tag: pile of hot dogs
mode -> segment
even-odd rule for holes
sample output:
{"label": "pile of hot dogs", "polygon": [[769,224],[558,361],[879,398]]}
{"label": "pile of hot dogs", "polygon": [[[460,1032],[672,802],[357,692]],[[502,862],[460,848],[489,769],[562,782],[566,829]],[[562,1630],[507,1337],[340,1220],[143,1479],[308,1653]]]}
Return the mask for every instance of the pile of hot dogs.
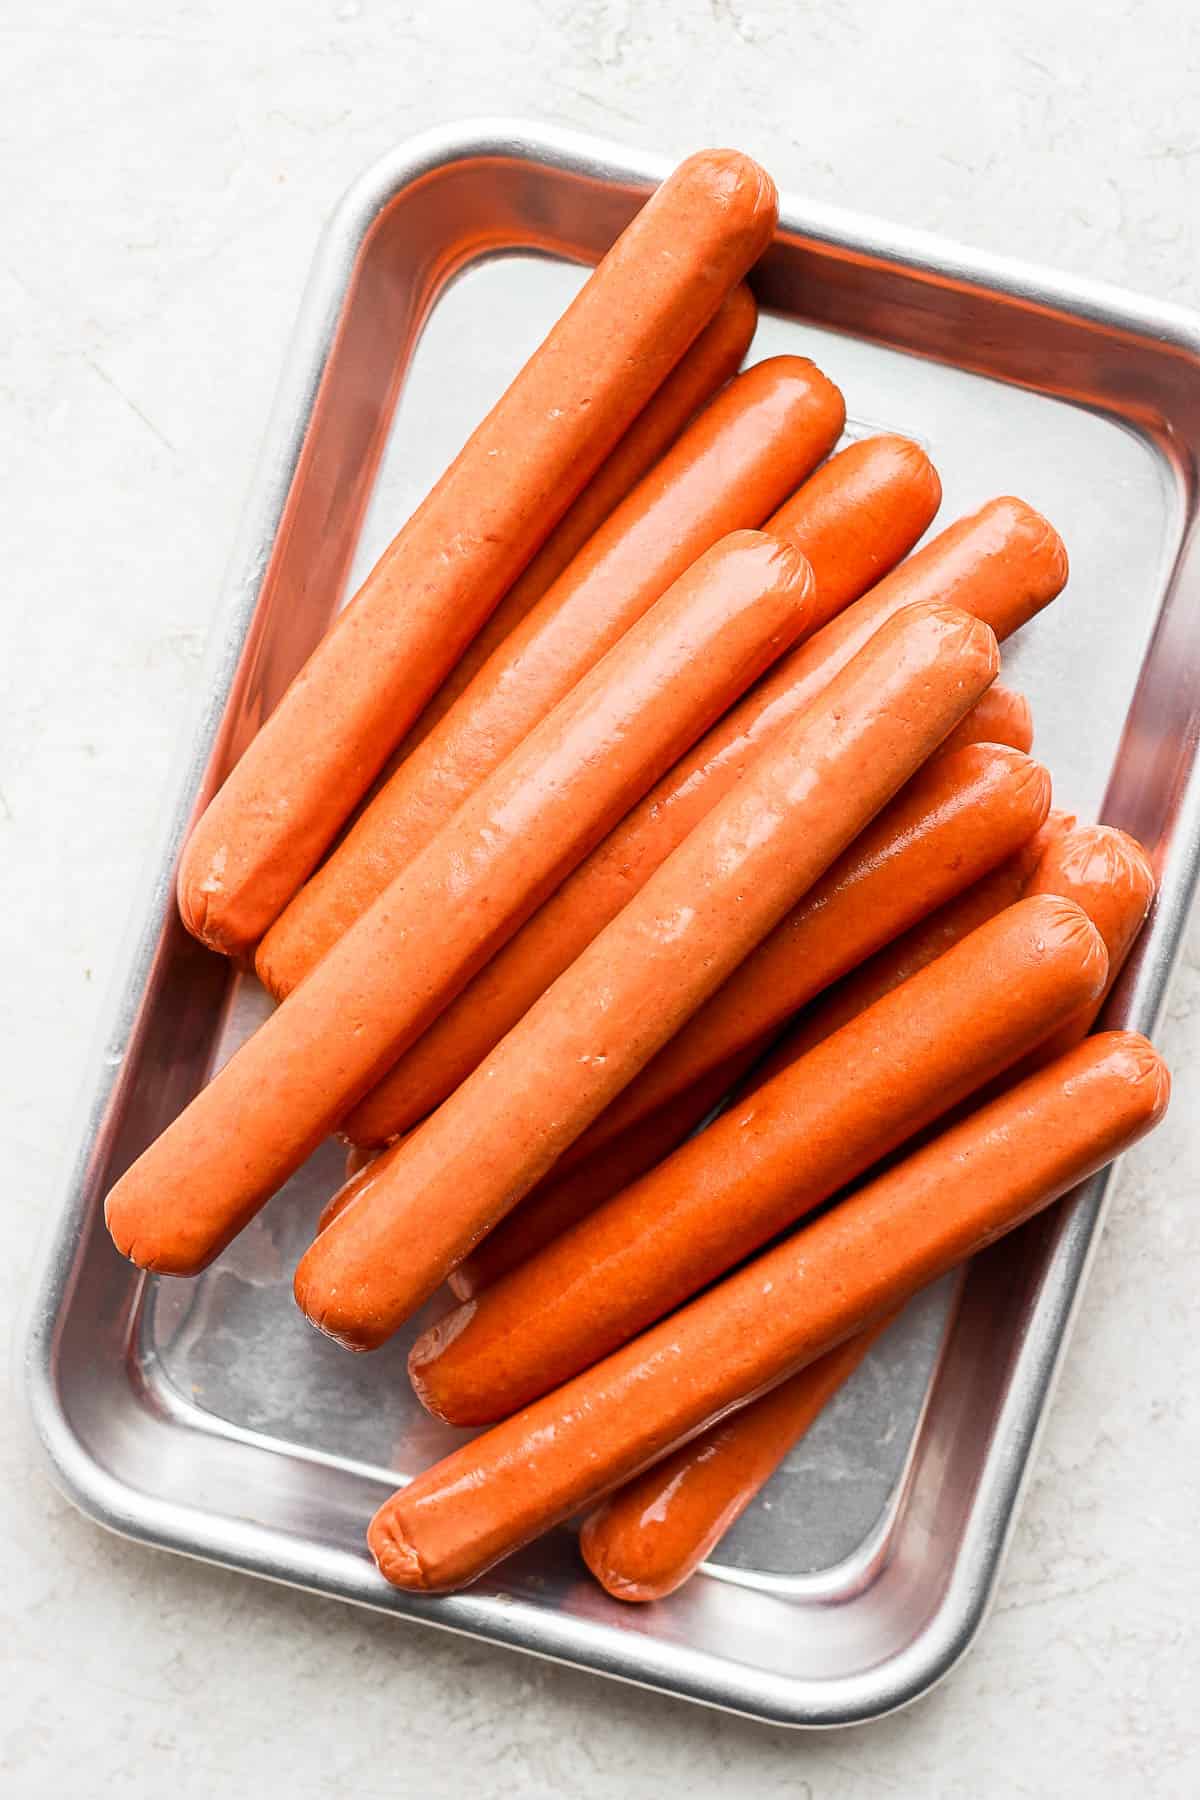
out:
{"label": "pile of hot dogs", "polygon": [[1060,593],[1068,562],[1054,529],[1018,499],[997,498],[911,554],[941,500],[937,473],[915,443],[873,436],[831,455],[845,425],[842,395],[807,359],[779,355],[736,375],[757,321],[744,281],[777,223],[773,184],[748,158],[712,151],[686,161],[647,203],[365,582],[198,820],[178,876],[184,922],[212,948],[253,963],[281,1005],[112,1189],[105,1212],[116,1245],[142,1267],[186,1277],[205,1267],[333,1129],[353,1144],[353,1169],[296,1272],[297,1301],[317,1326],[358,1351],[379,1346],[447,1279],[460,1303],[417,1341],[409,1366],[422,1403],[452,1424],[491,1426],[389,1500],[368,1533],[383,1575],[404,1588],[456,1588],[549,1526],[585,1509],[584,1557],[611,1593],[637,1600],[667,1594],[694,1569],[910,1295],[1075,1185],[1158,1121],[1170,1087],[1157,1053],[1134,1033],[1087,1035],[1154,898],[1151,861],[1124,833],[1055,814],[1023,698],[994,685],[1002,640]]}

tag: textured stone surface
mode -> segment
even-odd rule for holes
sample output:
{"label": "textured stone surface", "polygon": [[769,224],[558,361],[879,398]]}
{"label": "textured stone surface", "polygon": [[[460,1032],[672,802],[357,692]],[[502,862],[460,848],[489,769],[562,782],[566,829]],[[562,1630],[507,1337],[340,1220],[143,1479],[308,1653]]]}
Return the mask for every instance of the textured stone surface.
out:
{"label": "textured stone surface", "polygon": [[[5,223],[0,295],[6,567],[0,688],[0,843],[6,1264],[19,1287],[55,1185],[70,1108],[176,745],[187,724],[213,601],[318,226],[349,179],[388,145],[421,127],[470,114],[516,111],[678,152],[730,141],[762,157],[786,188],[1193,303],[1199,294],[1199,15],[1174,0],[1020,0],[988,10],[937,0],[677,0],[658,6],[567,0],[389,5],[382,1],[48,0],[0,19]],[[1192,1795],[1199,1791],[1200,1418],[1194,1396],[1200,941],[1194,932],[1161,1041],[1178,1077],[1172,1118],[1126,1166],[992,1620],[974,1654],[927,1702],[875,1727],[815,1738],[766,1729],[127,1546],[85,1525],[35,1474],[8,1401],[1,1420],[0,1787],[15,1796],[213,1794],[613,1797],[744,1793],[849,1800],[865,1796]]]}

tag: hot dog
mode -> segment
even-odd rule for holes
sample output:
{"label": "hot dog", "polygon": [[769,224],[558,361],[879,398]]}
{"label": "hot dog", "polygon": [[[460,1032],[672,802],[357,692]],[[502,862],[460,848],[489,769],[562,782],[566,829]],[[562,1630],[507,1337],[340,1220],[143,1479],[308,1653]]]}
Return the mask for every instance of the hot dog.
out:
{"label": "hot dog", "polygon": [[775,189],[762,169],[737,153],[716,150],[687,159],[651,197],[372,572],[250,744],[196,825],[180,865],[179,906],[188,929],[215,949],[239,955],[255,944],[310,873],[393,749],[513,580],[773,235],[777,213]]}
{"label": "hot dog", "polygon": [[1081,906],[1099,930],[1107,948],[1109,972],[1103,992],[1063,1026],[1038,1052],[1043,1059],[1069,1049],[1090,1030],[1127,959],[1155,898],[1156,879],[1150,859],[1142,845],[1125,832],[1107,825],[1091,825],[1065,832],[1047,845],[1028,887],[1031,894],[1055,894],[1071,899]]}
{"label": "hot dog", "polygon": [[822,990],[1013,852],[1045,820],[1051,789],[1046,771],[1015,750],[979,743],[935,759],[773,931],[572,1148],[571,1163],[582,1159],[673,1099],[714,1068],[776,1027]]}
{"label": "hot dog", "polygon": [[[1022,848],[959,899],[948,902],[929,922],[955,909],[956,930],[905,969],[910,974],[1021,895],[1040,854],[1027,849],[1049,802],[1049,780],[1044,770],[1021,756],[988,747],[951,756],[943,751],[880,816],[861,844],[853,845],[814,890],[778,1004],[785,1005],[823,987],[914,907],[930,904],[929,869],[936,871],[937,887],[961,885],[1015,844]],[[466,1300],[538,1251],[680,1145],[769,1045],[780,1016],[658,1107],[638,1116],[614,1135],[599,1120],[591,1151],[582,1141],[452,1273],[448,1282],[457,1297]],[[905,976],[898,973],[869,995],[876,999]],[[795,1058],[793,1051],[768,1060],[775,1070]],[[891,945],[862,966],[868,970],[890,956]],[[838,1019],[844,1023],[867,1003],[865,999]],[[835,987],[834,994],[857,981],[857,972]],[[989,902],[981,907],[976,890],[988,887]],[[899,943],[918,937],[925,927],[918,924]],[[807,1012],[796,1030],[806,1035]],[[637,1081],[625,1093],[632,1103]],[[773,997],[766,1011],[779,1013]]]}
{"label": "hot dog", "polygon": [[1075,825],[1074,815],[1053,810],[1040,829],[1000,865],[860,965],[799,1014],[798,1020],[763,1064],[763,1073],[768,1077],[809,1050],[959,942],[978,927],[1024,896],[1047,848]]}
{"label": "hot dog", "polygon": [[[951,527],[786,658],[657,785],[516,937],[344,1124],[351,1140],[367,1145],[384,1144],[448,1095],[577,956],[773,740],[802,713],[873,630],[905,603],[939,599],[944,588],[963,610],[985,618],[1001,637],[1014,630],[1059,590],[1066,575],[1065,552],[1051,526],[1019,501],[1001,500]],[[827,560],[813,568],[818,591],[847,566],[833,554],[839,541],[823,529],[828,498],[813,507],[811,530],[804,531],[800,502],[812,483],[802,489],[791,517],[790,536],[824,551]],[[858,550],[860,578],[868,579],[872,556],[865,533]],[[853,509],[845,518],[844,547],[855,537]],[[933,496],[927,481],[918,482],[916,493]]]}
{"label": "hot dog", "polygon": [[1092,1038],[959,1124],[581,1376],[455,1451],[387,1501],[372,1520],[367,1540],[385,1579],[402,1588],[433,1592],[467,1585],[503,1557],[586,1506],[727,1414],[812,1362],[1059,1197],[1145,1134],[1165,1112],[1171,1084],[1163,1062],[1143,1037],[1117,1031]]}
{"label": "hot dog", "polygon": [[599,527],[671,445],[695,413],[734,375],[754,335],[758,312],[750,290],[741,283],[731,291],[708,324],[631,425],[507,593],[436,692],[396,754],[399,759],[412,750],[449,709],[490,656],[527,615]]}
{"label": "hot dog", "polygon": [[374,1158],[352,1146],[347,1155],[343,1184],[325,1204],[318,1217],[315,1236],[321,1231],[364,1190]]}
{"label": "hot dog", "polygon": [[709,1129],[475,1299],[453,1310],[416,1340],[408,1364],[414,1387],[426,1409],[456,1425],[491,1424],[590,1366],[731,1268],[1023,1056],[1101,991],[1108,965],[1101,937],[1081,909],[1054,896],[1019,901],[766,1084],[753,1098],[732,1105]]}
{"label": "hot dog", "polygon": [[[1100,992],[1045,1040],[943,1121],[943,1125],[972,1105],[983,1104],[1077,1044],[1091,1028],[1128,955],[1154,898],[1155,880],[1150,861],[1141,845],[1124,833],[1107,826],[1076,827],[1073,817],[1058,813],[1014,861],[1026,867],[1026,894],[1055,894],[1079,906],[1099,931],[1108,955],[1108,974]],[[849,1007],[865,1004],[867,995],[883,982],[904,979],[896,966],[887,964],[885,951],[843,984],[850,992],[830,995],[830,1007],[817,1007],[763,1064],[768,1067],[779,1056],[794,1056],[819,1035],[835,1030]],[[965,925],[965,916],[950,907],[928,923],[933,929],[923,935],[919,927],[899,949],[908,971],[917,959],[942,954],[952,931]],[[987,899],[990,885],[984,881],[962,899],[977,912]]]}
{"label": "hot dog", "polygon": [[948,739],[943,750],[948,751],[968,743],[985,742],[1001,743],[1028,752],[1033,744],[1033,721],[1028,699],[997,682],[980,699]]}
{"label": "hot dog", "polygon": [[814,631],[866,592],[906,556],[934,518],[941,500],[941,484],[934,466],[918,444],[899,436],[879,435],[851,444],[829,459],[767,522],[766,530],[793,543],[812,565],[817,591]]}
{"label": "hot dog", "polygon": [[1089,1032],[1125,963],[1153,901],[1157,883],[1150,860],[1143,847],[1126,833],[1105,825],[1076,826],[1070,819],[1062,830],[1040,835],[1043,851],[1029,877],[1027,894],[1056,894],[1077,903],[1098,929],[1108,952],[1108,974],[1102,992],[979,1096],[985,1101],[1077,1044]]}
{"label": "hot dog", "polygon": [[627,1602],[651,1602],[677,1590],[709,1555],[853,1373],[896,1315],[891,1313],[766,1394],[692,1440],[624,1486],[586,1518],[580,1533],[580,1550],[590,1571],[610,1595]]}
{"label": "hot dog", "polygon": [[737,533],[703,556],[489,778],[444,831],[390,887],[323,964],[246,1043],[119,1182],[108,1198],[107,1217],[117,1247],[143,1266],[178,1274],[194,1273],[226,1244],[490,953],[717,712],[785,646],[802,623],[812,577],[798,552],[760,533]]}
{"label": "hot dog", "polygon": [[276,921],[259,947],[255,965],[262,981],[279,998],[290,991],[526,735],[696,558],[734,528],[756,526],[838,439],[845,414],[841,394],[808,360],[781,356],[757,365],[734,380],[688,428],[670,452],[617,509],[519,627],[499,646],[452,707],[377,793],[337,848]]}
{"label": "hot dog", "polygon": [[998,651],[989,628],[952,608],[926,605],[889,622],[796,725],[779,740],[469,1078],[416,1132],[372,1164],[376,1176],[369,1199],[348,1207],[311,1245],[296,1274],[300,1306],[320,1327],[356,1348],[370,1348],[385,1340],[477,1242],[540,1179],[569,1145],[809,886],[949,731],[997,673]]}

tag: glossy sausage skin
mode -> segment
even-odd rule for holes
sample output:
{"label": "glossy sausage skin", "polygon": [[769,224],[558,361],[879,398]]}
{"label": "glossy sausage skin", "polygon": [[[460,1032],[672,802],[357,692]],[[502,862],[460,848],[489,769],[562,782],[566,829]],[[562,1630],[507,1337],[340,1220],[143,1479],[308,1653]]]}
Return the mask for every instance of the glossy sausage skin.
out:
{"label": "glossy sausage skin", "polygon": [[489,955],[720,709],[784,648],[802,623],[812,578],[799,553],[760,533],[737,533],[699,560],[540,725],[336,947],[330,957],[247,1042],[118,1183],[108,1198],[107,1217],[117,1247],[143,1266],[177,1274],[195,1273],[223,1248]]}
{"label": "glossy sausage skin", "polygon": [[948,732],[995,676],[999,654],[991,631],[953,608],[911,608],[878,634],[823,698],[779,741],[454,1094],[411,1137],[378,1159],[370,1204],[351,1205],[310,1247],[296,1275],[297,1299],[313,1322],[353,1347],[370,1348],[385,1340],[524,1194],[812,883]]}
{"label": "glossy sausage skin", "polygon": [[1061,895],[1078,903],[1098,928],[1108,951],[1109,973],[1103,993],[1060,1029],[1039,1054],[1061,1054],[1089,1032],[1125,963],[1150,910],[1157,889],[1154,870],[1145,848],[1128,834],[1108,825],[1091,825],[1071,830],[1047,845],[1029,886],[1029,892]]}
{"label": "glossy sausage skin", "polygon": [[950,750],[969,743],[982,742],[1001,743],[1026,752],[1031,750],[1033,742],[1033,726],[1032,711],[1026,698],[1019,693],[997,682],[981,699],[951,735],[943,749]]}
{"label": "glossy sausage skin", "polygon": [[743,1101],[735,1102],[708,1130],[474,1300],[456,1309],[416,1340],[408,1363],[416,1393],[428,1410],[456,1425],[491,1424],[590,1366],[731,1268],[1025,1055],[1102,989],[1108,964],[1101,937],[1081,909],[1054,896],[1019,901]]}
{"label": "glossy sausage skin", "polygon": [[[1050,526],[1022,503],[1006,499],[949,528],[849,609],[790,654],[662,780],[489,966],[346,1123],[348,1136],[367,1146],[385,1143],[445,1099],[606,925],[771,742],[793,723],[879,624],[905,602],[936,601],[947,588],[964,611],[987,616],[1003,636],[1054,595],[1065,576],[1065,554]],[[811,482],[798,495],[791,529],[796,541],[823,545],[830,568],[836,543],[815,527],[805,538],[798,507]],[[860,573],[866,580],[870,564],[870,539],[859,539]],[[918,492],[928,492],[920,462],[915,468]],[[846,543],[855,536],[852,512],[847,518]],[[818,525],[824,516],[824,502],[813,510]],[[822,566],[813,572],[820,593]]]}
{"label": "glossy sausage skin", "polygon": [[325,1229],[349,1205],[364,1191],[370,1179],[370,1170],[375,1158],[352,1146],[346,1158],[345,1177],[342,1185],[325,1204],[318,1218],[315,1236]]}
{"label": "glossy sausage skin", "polygon": [[[828,1000],[810,1006],[762,1068],[774,1073],[795,1059],[801,1045],[813,1044],[1021,895],[1049,838],[1035,828],[1048,798],[1049,783],[1044,771],[988,750],[955,760],[974,819],[965,836],[967,863],[950,843],[944,865],[956,880],[968,880],[981,851],[989,858],[1026,833],[1034,834],[1012,857],[834,986]],[[571,1152],[451,1274],[448,1282],[457,1299],[467,1300],[537,1252],[679,1146],[752,1067],[771,1043],[775,1027],[758,1035],[663,1104],[588,1151]],[[816,911],[824,954],[810,941],[803,970],[805,983],[823,985],[829,966],[840,966],[847,954],[836,938],[841,924],[850,932],[854,955],[864,940],[845,909],[853,903],[853,882]],[[893,841],[906,860],[915,854],[917,839],[901,795],[880,817],[872,831],[882,839],[888,819],[900,822]],[[908,879],[902,862],[893,884],[892,902],[905,894]],[[933,765],[918,779],[931,794],[939,781]],[[863,875],[887,860],[875,853],[858,863]],[[993,782],[971,788],[981,769]],[[985,707],[986,692],[963,723]],[[841,861],[842,869],[855,856],[852,848]]]}
{"label": "glossy sausage skin", "polygon": [[935,758],[773,931],[574,1147],[572,1159],[581,1159],[665,1104],[764,1033],[782,1025],[800,1006],[1016,850],[1044,821],[1051,796],[1047,771],[1020,753],[998,745],[978,744]]}
{"label": "glossy sausage skin", "polygon": [[778,214],[774,186],[757,164],[733,152],[715,149],[687,159],[651,197],[373,570],[246,749],[196,825],[182,858],[177,889],[186,928],[215,949],[241,956],[255,944],[306,879],[413,720],[559,518],[771,239]]}
{"label": "glossy sausage skin", "polygon": [[515,630],[608,516],[670,447],[695,413],[734,375],[751,343],[757,323],[757,308],[749,288],[740,283],[728,295],[709,324],[657,390],[504,597],[443,682],[396,753],[398,759],[409,753],[443,716],[499,645]]}
{"label": "glossy sausage skin", "polygon": [[766,530],[793,543],[812,565],[817,592],[814,631],[867,591],[905,557],[933,520],[941,500],[941,483],[933,465],[920,446],[900,436],[880,435],[853,443],[829,459],[767,522]]}
{"label": "glossy sausage skin", "polygon": [[[1041,852],[1029,872],[1025,893],[1057,896],[1071,900],[1089,917],[1104,941],[1108,958],[1108,974],[1102,990],[1017,1063],[980,1092],[974,1104],[985,1102],[1077,1044],[1091,1029],[1124,964],[1153,901],[1156,885],[1152,865],[1143,847],[1127,834],[1109,826],[1078,826],[1067,815],[1057,815],[1026,849],[1023,862],[1038,848]],[[817,1016],[797,1033],[798,1040],[831,1023]],[[858,973],[869,983],[878,978],[869,965]],[[911,963],[914,947],[910,946],[906,956]]]}
{"label": "glossy sausage skin", "polygon": [[1088,915],[1105,943],[1109,961],[1108,974],[1103,990],[1018,1063],[983,1090],[979,1097],[983,1102],[1025,1078],[1081,1041],[1092,1027],[1125,962],[1153,901],[1156,885],[1152,864],[1144,848],[1128,834],[1107,825],[1088,825],[1057,833],[1046,845],[1028,884],[1028,894],[1052,894],[1070,899]]}
{"label": "glossy sausage skin", "polygon": [[1073,815],[1052,810],[1043,825],[1019,849],[989,873],[864,962],[806,1008],[764,1062],[761,1073],[767,1078],[827,1037],[959,942],[967,935],[1025,895],[1047,848],[1076,823]]}
{"label": "glossy sausage skin", "polygon": [[384,1577],[401,1588],[435,1592],[466,1586],[505,1556],[587,1506],[729,1413],[815,1361],[1075,1186],[1150,1130],[1165,1112],[1170,1088],[1166,1067],[1147,1041],[1134,1033],[1097,1035],[950,1130],[587,1372],[449,1455],[387,1501],[372,1521],[367,1540]]}
{"label": "glossy sausage skin", "polygon": [[734,529],[757,526],[777,502],[828,450],[841,431],[845,407],[839,391],[805,358],[778,356],[737,377],[691,425],[664,459],[620,506],[524,621],[492,655],[443,718],[379,790],[332,854],[285,910],[258,947],[256,972],[276,997],[286,996],[517,745],[698,557]]}
{"label": "glossy sausage skin", "polygon": [[586,1518],[580,1533],[580,1551],[591,1573],[615,1599],[645,1603],[666,1597],[685,1583],[718,1544],[855,1371],[896,1315],[889,1314],[763,1396],[692,1440],[624,1486]]}
{"label": "glossy sausage skin", "polygon": [[673,1152],[732,1089],[770,1042],[765,1038],[703,1078],[667,1106],[643,1120],[565,1172],[554,1170],[450,1273],[446,1282],[457,1299],[468,1300],[530,1257]]}

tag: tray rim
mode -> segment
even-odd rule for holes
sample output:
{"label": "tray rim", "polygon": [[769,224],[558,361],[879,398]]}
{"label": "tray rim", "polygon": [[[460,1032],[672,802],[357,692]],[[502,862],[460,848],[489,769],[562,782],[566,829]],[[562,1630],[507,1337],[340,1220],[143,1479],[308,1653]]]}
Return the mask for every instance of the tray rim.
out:
{"label": "tray rim", "polygon": [[[310,416],[358,249],[378,214],[416,180],[454,163],[488,158],[543,165],[646,190],[666,174],[674,160],[583,133],[517,118],[485,117],[445,125],[404,140],[371,165],[348,189],[319,239],[213,622],[195,733],[169,789],[170,802],[153,843],[146,905],[113,961],[117,973],[104,1009],[73,1143],[79,1144],[61,1208],[46,1221],[18,1334],[28,1421],[43,1465],[54,1484],[87,1518],[136,1541],[449,1629],[778,1725],[835,1727],[883,1716],[927,1693],[965,1655],[987,1616],[1083,1289],[1113,1168],[1089,1181],[1074,1200],[1014,1361],[991,1452],[984,1461],[959,1556],[930,1621],[902,1652],[867,1672],[825,1683],[752,1669],[692,1648],[495,1596],[425,1597],[382,1591],[370,1559],[241,1518],[224,1519],[141,1492],[103,1467],[79,1439],[62,1403],[55,1380],[55,1349],[87,1233],[99,1223],[87,1210],[88,1177],[166,918],[174,904],[173,867],[224,713],[266,568],[261,547],[274,541],[304,439],[295,423]],[[785,192],[780,205],[780,232],[834,245],[1013,298],[1033,298],[1075,318],[1153,336],[1200,368],[1200,314],[1087,278],[1075,277]],[[1181,799],[1149,952],[1122,991],[1124,1022],[1149,1032],[1160,1014],[1200,867],[1200,766],[1193,760]]]}

